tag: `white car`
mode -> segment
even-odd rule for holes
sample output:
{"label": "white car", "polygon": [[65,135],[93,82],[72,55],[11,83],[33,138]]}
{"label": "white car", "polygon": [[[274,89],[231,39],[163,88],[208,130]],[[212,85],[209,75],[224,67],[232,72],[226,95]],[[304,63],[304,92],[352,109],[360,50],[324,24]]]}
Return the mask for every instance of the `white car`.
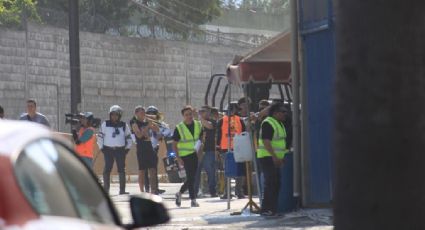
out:
{"label": "white car", "polygon": [[0,229],[13,230],[23,229],[28,230],[87,230],[91,229],[110,230],[132,229],[160,224],[169,221],[169,216],[159,197],[144,198],[139,196],[131,196],[130,203],[134,223],[130,225],[123,225],[113,204],[100,185],[92,172],[77,156],[65,140],[40,125],[25,121],[8,121],[0,120]]}

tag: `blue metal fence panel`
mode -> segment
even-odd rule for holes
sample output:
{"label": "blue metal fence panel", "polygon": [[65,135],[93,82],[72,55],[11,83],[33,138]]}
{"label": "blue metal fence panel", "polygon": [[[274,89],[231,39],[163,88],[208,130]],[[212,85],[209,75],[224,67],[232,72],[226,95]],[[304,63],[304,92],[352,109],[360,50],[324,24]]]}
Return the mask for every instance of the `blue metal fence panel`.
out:
{"label": "blue metal fence panel", "polygon": [[308,195],[310,203],[329,203],[332,199],[332,152],[331,154],[332,144],[333,116],[333,89],[335,62],[334,32],[331,26],[327,29],[303,35],[303,40],[305,51],[304,61],[306,62],[305,68],[307,80],[307,104],[309,113],[307,123],[308,121],[309,132],[308,136],[309,148],[308,158],[309,162],[308,176],[309,180],[309,191]]}

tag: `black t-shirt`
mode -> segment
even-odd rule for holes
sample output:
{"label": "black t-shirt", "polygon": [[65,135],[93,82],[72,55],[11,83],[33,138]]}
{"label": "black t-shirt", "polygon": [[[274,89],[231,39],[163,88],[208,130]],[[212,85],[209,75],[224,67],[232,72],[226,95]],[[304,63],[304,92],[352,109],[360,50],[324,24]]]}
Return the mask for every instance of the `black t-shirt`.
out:
{"label": "black t-shirt", "polygon": [[[278,123],[281,125],[284,127],[285,127],[286,136],[285,141],[286,139],[286,143],[287,149],[290,149],[292,146],[292,124],[291,120],[287,118],[284,123],[280,122]],[[261,127],[261,135],[260,139],[264,139],[271,140],[273,139],[274,131],[273,127],[267,122],[268,123],[263,123]]]}
{"label": "black t-shirt", "polygon": [[[180,141],[181,138],[179,132],[178,133],[178,128],[176,127],[173,134],[173,140],[177,142]],[[193,123],[189,125],[185,124],[184,124],[189,130],[192,135],[193,136],[194,136],[195,122],[193,122]],[[202,137],[203,133],[201,129],[200,137]]]}
{"label": "black t-shirt", "polygon": [[[146,121],[140,121],[134,118],[131,120],[130,121],[130,126],[131,126],[135,123],[136,123],[140,130],[141,130],[150,124]],[[138,144],[142,141],[150,141],[150,138],[145,138],[147,137],[142,138],[138,138],[136,135],[136,141]],[[134,132],[132,128],[131,129],[131,130],[134,135]]]}
{"label": "black t-shirt", "polygon": [[[261,127],[261,135],[260,139],[264,139],[271,140],[273,139],[274,131],[273,127],[267,122],[264,122]],[[279,122],[279,123],[283,128],[283,124]]]}
{"label": "black t-shirt", "polygon": [[204,135],[205,133],[204,151],[215,151],[215,142],[217,123],[215,120],[208,119],[207,121],[211,123],[213,127],[212,129],[209,129],[205,127],[203,129]]}

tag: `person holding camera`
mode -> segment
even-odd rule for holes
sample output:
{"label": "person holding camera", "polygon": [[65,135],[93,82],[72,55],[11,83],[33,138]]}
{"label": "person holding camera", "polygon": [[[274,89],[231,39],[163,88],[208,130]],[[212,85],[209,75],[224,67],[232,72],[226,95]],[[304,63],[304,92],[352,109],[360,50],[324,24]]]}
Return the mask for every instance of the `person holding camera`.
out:
{"label": "person holding camera", "polygon": [[73,138],[76,145],[75,150],[84,163],[91,168],[92,168],[94,148],[94,145],[96,141],[95,131],[92,126],[92,122],[94,117],[92,112],[85,112],[78,115],[80,126],[79,130],[73,129],[72,132]]}
{"label": "person holding camera", "polygon": [[98,138],[98,143],[99,147],[104,154],[105,166],[103,172],[103,185],[106,192],[109,193],[110,183],[110,175],[113,165],[115,159],[117,163],[117,168],[119,176],[119,194],[130,194],[125,191],[126,182],[125,165],[126,156],[130,149],[132,142],[130,130],[127,124],[121,120],[122,115],[123,111],[121,107],[117,105],[110,106],[109,115],[109,120],[104,121],[100,127]]}
{"label": "person holding camera", "polygon": [[150,182],[151,193],[158,194],[157,171],[157,157],[155,152],[153,148],[151,140],[152,132],[159,132],[158,126],[153,123],[146,118],[146,112],[144,107],[140,106],[136,106],[135,111],[135,119],[131,123],[132,130],[136,136],[137,146],[137,157],[139,169],[139,176],[138,180],[139,184],[139,188],[141,192],[150,192],[147,190],[145,190],[145,174],[148,174],[148,178]]}
{"label": "person holding camera", "polygon": [[[172,138],[173,133],[172,131],[167,124],[163,121],[163,117],[158,108],[152,105],[151,105],[147,107],[146,112],[146,116],[150,116],[150,118],[157,122],[159,130],[159,131],[152,130],[151,135],[151,141],[153,149],[155,153],[156,159],[156,161],[158,161],[158,157],[160,142],[162,140],[165,138]],[[145,174],[145,191],[149,191],[150,187],[148,174]],[[165,190],[159,188],[159,186],[158,173],[156,173],[156,179],[158,191],[159,195],[165,192]],[[156,171],[158,172],[158,169],[156,164]]]}

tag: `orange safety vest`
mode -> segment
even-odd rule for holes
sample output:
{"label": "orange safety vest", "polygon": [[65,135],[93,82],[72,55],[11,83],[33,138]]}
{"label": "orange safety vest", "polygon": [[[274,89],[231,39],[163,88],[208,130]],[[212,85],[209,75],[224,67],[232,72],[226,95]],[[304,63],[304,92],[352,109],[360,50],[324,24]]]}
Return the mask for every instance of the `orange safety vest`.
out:
{"label": "orange safety vest", "polygon": [[[231,135],[230,142],[230,148],[233,149],[233,138],[236,134],[240,134],[242,131],[242,125],[240,117],[236,115],[232,116],[231,115],[230,124],[230,129]],[[223,117],[223,122],[221,128],[221,135],[222,133],[220,147],[223,151],[228,149],[228,144],[229,118],[227,115]]]}
{"label": "orange safety vest", "polygon": [[[82,157],[86,157],[93,158],[94,146],[94,145],[96,142],[96,135],[93,135],[87,142],[76,145],[75,150],[81,158]],[[84,128],[80,128],[79,133],[79,137],[81,137],[86,129]],[[87,128],[93,130],[93,133],[95,130],[91,127]]]}

